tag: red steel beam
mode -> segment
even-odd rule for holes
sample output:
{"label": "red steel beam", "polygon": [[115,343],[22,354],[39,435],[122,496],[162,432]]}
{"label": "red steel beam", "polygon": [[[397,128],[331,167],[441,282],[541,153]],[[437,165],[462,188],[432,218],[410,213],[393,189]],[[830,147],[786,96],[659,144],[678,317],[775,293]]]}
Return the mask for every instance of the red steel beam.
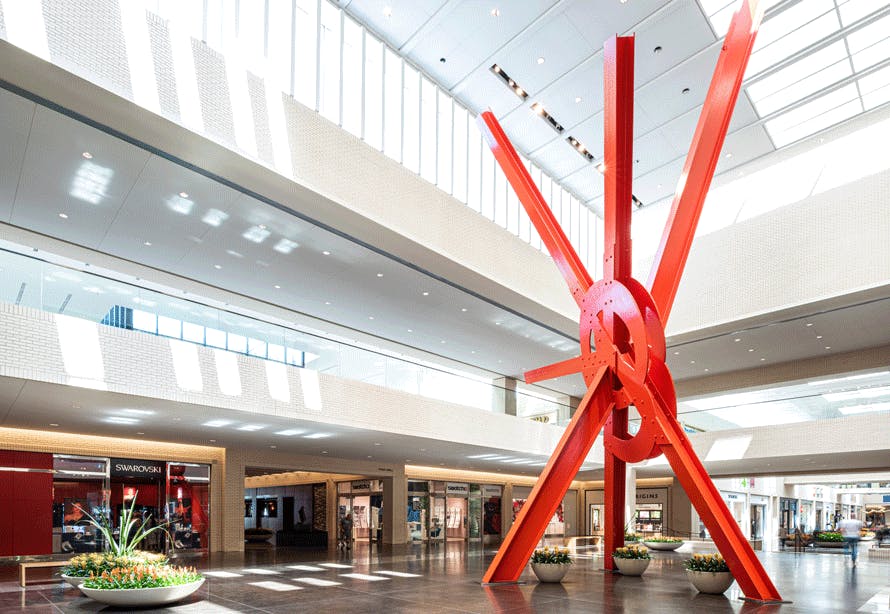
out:
{"label": "red steel beam", "polygon": [[654,260],[648,286],[659,311],[662,323],[666,325],[694,237],[696,228],[721,150],[762,15],[757,6],[758,0],[745,0],[733,18],[723,46],[684,166],[661,243]]}
{"label": "red steel beam", "polygon": [[633,147],[634,37],[621,37],[613,36],[604,43],[604,99],[605,105],[604,128],[604,187],[604,278],[623,281],[631,276],[632,263],[631,250],[631,216]]}
{"label": "red steel beam", "polygon": [[575,301],[580,305],[587,291],[593,283],[592,279],[565,234],[500,125],[491,111],[486,111],[477,116],[477,123],[484,137],[542,240],[568,285]]}
{"label": "red steel beam", "polygon": [[[615,570],[612,553],[616,549],[624,546],[626,489],[626,463],[607,449],[604,456],[604,552],[603,557],[604,568],[608,570]],[[615,409],[605,427],[604,438],[622,437],[627,435],[628,429],[628,412],[627,408]]]}
{"label": "red steel beam", "polygon": [[516,582],[526,566],[535,547],[543,536],[552,517],[584,461],[595,439],[609,416],[614,403],[611,378],[608,374],[608,367],[601,367],[597,372],[571,421],[523,507],[520,511],[483,578],[483,583]]}

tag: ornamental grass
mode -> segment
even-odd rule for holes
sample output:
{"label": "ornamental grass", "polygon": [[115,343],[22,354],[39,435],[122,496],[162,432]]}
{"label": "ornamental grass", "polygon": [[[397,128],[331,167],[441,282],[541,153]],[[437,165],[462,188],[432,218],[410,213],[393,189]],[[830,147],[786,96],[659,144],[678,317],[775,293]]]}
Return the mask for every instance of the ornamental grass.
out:
{"label": "ornamental grass", "polygon": [[721,554],[717,553],[713,554],[694,554],[692,558],[685,561],[685,567],[687,570],[704,572],[730,572],[729,568]]}
{"label": "ornamental grass", "polygon": [[651,559],[648,549],[642,546],[632,545],[616,549],[612,554],[613,558],[624,559]]}
{"label": "ornamental grass", "polygon": [[155,588],[182,585],[201,580],[203,576],[193,567],[163,566],[151,565],[138,565],[134,567],[117,567],[103,572],[99,575],[91,575],[82,585],[87,588],[105,590]]}
{"label": "ornamental grass", "polygon": [[536,549],[531,557],[530,562],[538,564],[568,564],[572,563],[568,548],[548,547]]}

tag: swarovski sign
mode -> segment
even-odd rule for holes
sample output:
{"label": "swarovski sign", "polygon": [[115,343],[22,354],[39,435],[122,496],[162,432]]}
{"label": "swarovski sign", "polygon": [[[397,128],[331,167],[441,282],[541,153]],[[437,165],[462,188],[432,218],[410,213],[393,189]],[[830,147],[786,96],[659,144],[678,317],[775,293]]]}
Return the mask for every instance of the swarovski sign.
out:
{"label": "swarovski sign", "polygon": [[160,478],[164,477],[166,464],[164,462],[135,459],[118,459],[112,458],[110,473],[111,477],[147,477]]}

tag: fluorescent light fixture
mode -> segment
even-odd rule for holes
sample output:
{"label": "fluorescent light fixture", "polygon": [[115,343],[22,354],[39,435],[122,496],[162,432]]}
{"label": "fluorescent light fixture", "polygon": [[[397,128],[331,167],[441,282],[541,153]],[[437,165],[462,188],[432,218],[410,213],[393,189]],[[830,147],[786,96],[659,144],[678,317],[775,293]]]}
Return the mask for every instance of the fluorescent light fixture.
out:
{"label": "fluorescent light fixture", "polygon": [[237,430],[251,432],[260,430],[266,427],[263,425],[247,424],[237,428]]}
{"label": "fluorescent light fixture", "polygon": [[263,226],[253,226],[245,231],[242,235],[242,237],[252,242],[259,244],[266,240],[270,236],[271,232]]}
{"label": "fluorescent light fixture", "polygon": [[713,461],[736,460],[743,458],[752,440],[752,435],[747,436],[717,439],[713,444],[705,458],[705,462]]}
{"label": "fluorescent light fixture", "polygon": [[273,434],[284,436],[291,436],[303,434],[307,431],[304,429],[289,429],[276,432]]}
{"label": "fluorescent light fixture", "polygon": [[222,419],[216,419],[203,423],[203,426],[213,427],[216,428],[226,426],[232,423],[234,421]]}
{"label": "fluorescent light fixture", "polygon": [[194,201],[188,198],[184,198],[178,194],[174,194],[167,198],[165,202],[166,206],[173,212],[183,215],[189,215],[195,205]]}
{"label": "fluorescent light fixture", "polygon": [[126,408],[119,410],[123,413],[135,415],[140,415],[145,416],[154,415],[156,412],[152,410]]}
{"label": "fluorescent light fixture", "polygon": [[116,424],[124,424],[129,425],[136,424],[140,422],[140,420],[133,418],[129,418],[116,416],[112,416],[104,419],[104,421],[109,423]]}
{"label": "fluorescent light fixture", "polygon": [[824,400],[831,402],[843,401],[857,399],[872,398],[890,395],[890,386],[881,386],[879,387],[866,388],[848,391],[833,393],[828,393],[821,395]]}
{"label": "fluorescent light fixture", "polygon": [[881,377],[890,375],[890,371],[881,371],[872,373],[862,374],[830,379],[813,381],[807,382],[807,384],[812,386],[832,384],[860,380],[875,377]]}
{"label": "fluorescent light fixture", "polygon": [[311,433],[313,434],[308,434],[303,436],[304,438],[311,439],[318,439],[327,438],[332,436],[332,434],[328,433]]}
{"label": "fluorescent light fixture", "polygon": [[73,178],[69,192],[70,196],[91,204],[99,204],[106,196],[106,191],[114,174],[113,170],[94,163],[85,159],[80,165]]}
{"label": "fluorescent light fixture", "polygon": [[494,454],[482,454],[478,455],[472,455],[467,457],[467,458],[474,459],[488,459],[497,456]]}
{"label": "fluorescent light fixture", "polygon": [[299,244],[286,238],[281,238],[273,247],[273,249],[278,252],[284,254],[288,254],[292,252],[295,248],[299,247]]}
{"label": "fluorescent light fixture", "polygon": [[845,415],[886,411],[890,411],[890,402],[884,402],[880,403],[851,406],[838,408],[839,412]]}
{"label": "fluorescent light fixture", "polygon": [[214,227],[218,227],[229,218],[229,214],[220,210],[211,207],[202,218],[202,222]]}

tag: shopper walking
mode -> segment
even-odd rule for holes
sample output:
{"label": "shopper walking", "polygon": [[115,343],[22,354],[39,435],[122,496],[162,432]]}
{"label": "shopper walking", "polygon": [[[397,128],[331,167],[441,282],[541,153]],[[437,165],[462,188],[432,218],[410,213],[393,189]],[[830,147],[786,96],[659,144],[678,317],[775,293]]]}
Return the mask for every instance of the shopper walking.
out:
{"label": "shopper walking", "polygon": [[862,522],[856,519],[855,514],[851,514],[850,518],[841,521],[839,527],[845,543],[845,549],[849,550],[853,567],[857,566],[858,546],[860,538],[860,531],[862,527]]}

